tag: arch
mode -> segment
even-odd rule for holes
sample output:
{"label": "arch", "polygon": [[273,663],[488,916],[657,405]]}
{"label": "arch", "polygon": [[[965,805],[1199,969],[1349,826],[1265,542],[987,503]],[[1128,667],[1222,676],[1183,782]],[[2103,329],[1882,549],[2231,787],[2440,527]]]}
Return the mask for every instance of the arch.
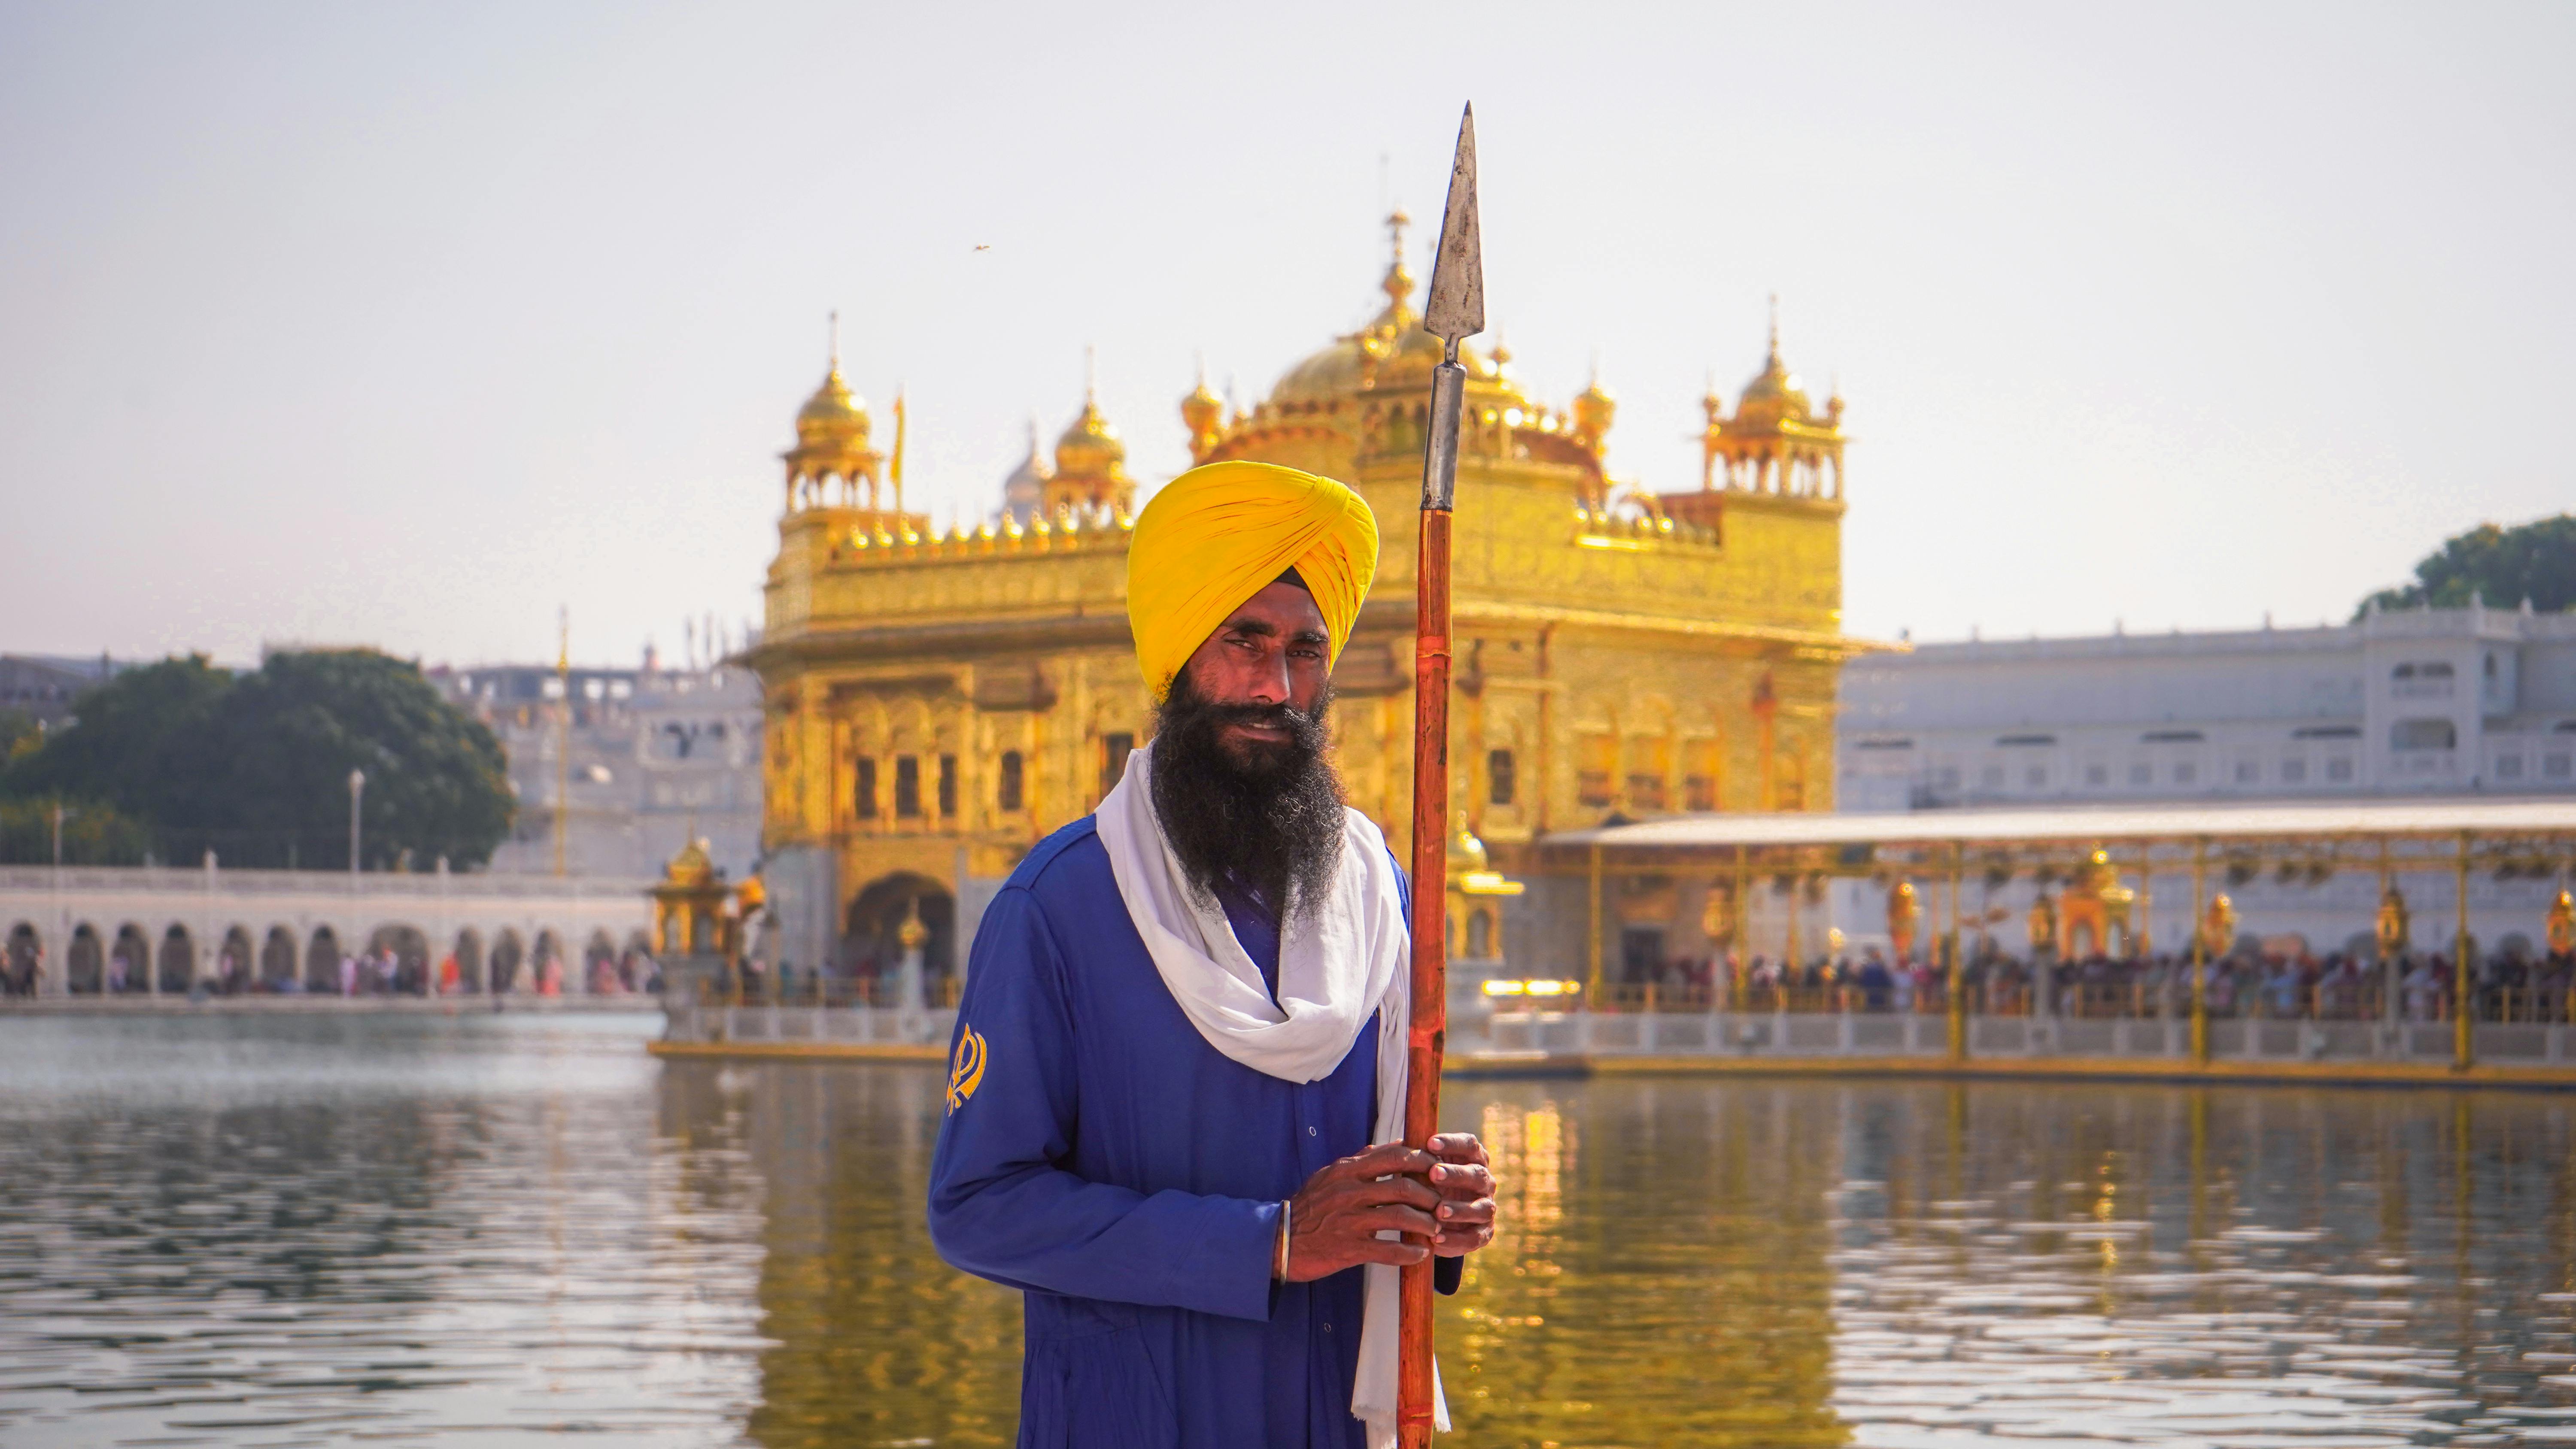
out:
{"label": "arch", "polygon": [[7,937],[4,962],[0,962],[0,993],[11,996],[34,996],[40,987],[40,965],[43,954],[41,934],[31,922],[20,921],[12,927]]}
{"label": "arch", "polygon": [[256,947],[247,928],[237,923],[228,928],[220,943],[214,968],[213,988],[223,995],[234,995],[249,990],[254,979],[257,955]]}
{"label": "arch", "polygon": [[158,989],[163,992],[187,993],[196,983],[196,949],[193,938],[184,925],[174,923],[165,930],[158,952]]}
{"label": "arch", "polygon": [[105,990],[110,993],[136,994],[149,992],[151,988],[150,974],[155,954],[147,934],[140,925],[130,922],[120,926],[106,963]]}
{"label": "arch", "polygon": [[1479,907],[1470,915],[1467,932],[1467,956],[1475,960],[1490,960],[1497,954],[1493,949],[1493,914],[1488,908]]}
{"label": "arch", "polygon": [[103,986],[105,955],[104,945],[96,928],[87,921],[76,926],[70,940],[65,961],[65,987],[72,994],[100,994]]}
{"label": "arch", "polygon": [[345,994],[344,977],[353,985],[353,974],[345,971],[343,964],[344,950],[332,926],[322,925],[313,931],[307,946],[304,977],[306,990],[324,994]]}
{"label": "arch", "polygon": [[660,990],[658,966],[653,957],[650,935],[646,930],[636,929],[629,932],[619,963],[622,979],[628,990],[655,991]]}
{"label": "arch", "polygon": [[583,949],[582,972],[582,990],[596,994],[615,994],[626,988],[619,972],[619,954],[613,939],[605,928],[594,929]]}
{"label": "arch", "polygon": [[559,996],[565,990],[567,964],[560,936],[554,928],[540,928],[532,951],[533,981],[538,995]]}
{"label": "arch", "polygon": [[[484,942],[479,931],[468,926],[459,932],[450,952],[456,969],[455,989],[468,994],[480,994],[486,986]],[[441,990],[448,988],[442,979]]]}
{"label": "arch", "polygon": [[430,975],[429,942],[418,928],[402,923],[391,923],[378,926],[370,935],[366,951],[367,963],[361,974],[362,990],[412,995],[425,994]]}
{"label": "arch", "polygon": [[495,937],[488,960],[487,975],[490,991],[495,994],[505,994],[518,989],[520,972],[526,958],[525,948],[521,937],[515,929],[505,928]]}
{"label": "arch", "polygon": [[259,989],[267,992],[290,993],[299,989],[298,973],[296,967],[298,951],[292,932],[285,925],[272,925],[261,947],[258,962]]}
{"label": "arch", "polygon": [[845,912],[839,958],[845,969],[860,977],[889,977],[901,967],[903,952],[899,937],[904,921],[916,912],[928,935],[923,945],[924,980],[937,981],[954,975],[955,905],[949,888],[926,876],[898,871],[871,882],[853,898]]}

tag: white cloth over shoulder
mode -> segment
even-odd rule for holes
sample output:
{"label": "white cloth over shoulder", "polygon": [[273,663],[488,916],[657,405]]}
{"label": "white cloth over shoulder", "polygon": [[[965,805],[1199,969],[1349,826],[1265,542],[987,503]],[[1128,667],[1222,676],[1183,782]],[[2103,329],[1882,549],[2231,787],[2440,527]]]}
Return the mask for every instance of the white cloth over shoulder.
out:
{"label": "white cloth over shoulder", "polygon": [[[1096,826],[1124,904],[1165,985],[1202,1036],[1224,1056],[1263,1073],[1299,1084],[1319,1080],[1339,1066],[1374,1013],[1379,1023],[1373,1144],[1401,1140],[1408,1073],[1409,936],[1402,891],[1382,834],[1362,813],[1347,808],[1341,858],[1324,900],[1285,912],[1279,955],[1277,1001],[1216,902],[1193,893],[1151,803],[1151,744],[1130,753],[1124,775],[1096,811]],[[1387,1265],[1367,1265],[1363,1325],[1351,1412],[1366,1423],[1371,1449],[1391,1449],[1396,1440],[1398,1357],[1398,1269]],[[1435,1368],[1434,1409],[1438,1429],[1450,1427]]]}

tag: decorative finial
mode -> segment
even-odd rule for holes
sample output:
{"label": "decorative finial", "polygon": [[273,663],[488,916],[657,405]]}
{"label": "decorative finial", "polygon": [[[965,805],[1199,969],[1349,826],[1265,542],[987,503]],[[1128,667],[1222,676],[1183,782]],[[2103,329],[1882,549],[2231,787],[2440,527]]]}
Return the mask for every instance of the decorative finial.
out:
{"label": "decorative finial", "polygon": [[1588,387],[1593,390],[1599,390],[1601,381],[1601,350],[1596,346],[1592,351],[1590,361],[1590,374]]}
{"label": "decorative finial", "polygon": [[1513,357],[1502,328],[1498,325],[1496,329],[1496,339],[1491,356],[1497,375],[1501,375]]}
{"label": "decorative finial", "polygon": [[828,313],[829,342],[828,347],[828,370],[834,373],[838,372],[838,313],[836,308]]}
{"label": "decorative finial", "polygon": [[1097,381],[1097,368],[1096,345],[1086,344],[1086,406],[1096,405]]}
{"label": "decorative finial", "polygon": [[1780,357],[1780,304],[1779,293],[1773,292],[1769,299],[1769,357],[1772,362],[1777,363]]}
{"label": "decorative finial", "polygon": [[1414,278],[1405,265],[1405,233],[1411,218],[1398,206],[1387,218],[1391,252],[1390,266],[1382,285],[1382,290],[1389,299],[1390,311],[1381,321],[1392,323],[1402,316],[1409,314],[1409,300]]}

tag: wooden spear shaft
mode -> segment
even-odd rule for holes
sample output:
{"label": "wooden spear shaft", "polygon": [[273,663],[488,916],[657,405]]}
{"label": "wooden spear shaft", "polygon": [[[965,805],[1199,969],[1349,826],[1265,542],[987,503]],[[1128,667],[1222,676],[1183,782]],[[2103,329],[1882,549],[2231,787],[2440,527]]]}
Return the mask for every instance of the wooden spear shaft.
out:
{"label": "wooden spear shaft", "polygon": [[[1460,341],[1484,329],[1472,109],[1462,121],[1424,321],[1425,330],[1444,339],[1444,361],[1433,373],[1418,537],[1414,760],[1411,853],[1411,956],[1404,1141],[1425,1149],[1437,1130],[1439,1076],[1445,1048],[1448,809],[1448,700],[1451,668],[1451,521],[1466,375],[1458,361]],[[1434,1429],[1433,1261],[1428,1258],[1400,1272],[1398,1439],[1403,1449],[1428,1449]]]}
{"label": "wooden spear shaft", "polygon": [[[1446,1042],[1446,882],[1448,815],[1448,695],[1451,669],[1450,616],[1451,509],[1445,496],[1435,507],[1428,488],[1419,521],[1415,678],[1414,788],[1411,852],[1411,954],[1405,1142],[1425,1148],[1437,1130],[1439,1077]],[[1427,1260],[1400,1270],[1399,1442],[1408,1449],[1429,1445],[1433,1429],[1433,1264]],[[1453,466],[1456,423],[1464,373],[1451,362],[1439,372],[1458,375],[1455,383],[1435,379],[1435,416],[1445,395]]]}

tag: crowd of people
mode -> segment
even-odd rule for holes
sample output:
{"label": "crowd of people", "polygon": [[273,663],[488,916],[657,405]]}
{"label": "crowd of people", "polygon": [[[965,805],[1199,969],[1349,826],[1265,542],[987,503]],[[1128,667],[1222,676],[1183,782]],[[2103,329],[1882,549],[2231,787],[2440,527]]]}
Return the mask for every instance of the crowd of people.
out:
{"label": "crowd of people", "polygon": [[[2380,1019],[2392,1014],[2416,1021],[2449,1020],[2456,1010],[2458,976],[2445,952],[2408,953],[2392,963],[2335,951],[2325,956],[2239,952],[2202,963],[2204,1008],[2213,1016],[2279,1019]],[[1875,947],[1858,957],[1821,955],[1795,962],[1763,955],[1671,961],[1655,973],[1626,982],[1607,1007],[1640,1003],[1649,985],[1664,1008],[1712,1004],[1721,991],[1741,1010],[1888,1012],[1948,1010],[1946,971],[1925,958],[1890,959]],[[1992,951],[1969,958],[1962,974],[1966,1010],[1982,1014],[2096,1017],[2185,1015],[2192,1009],[2191,958],[2164,953],[2124,960],[2099,954],[2079,960],[2019,957]],[[2576,955],[2479,954],[2471,959],[2469,990],[2479,1020],[2552,1022],[2568,1020]]]}
{"label": "crowd of people", "polygon": [[[562,996],[573,981],[560,957],[544,957],[527,970],[471,969],[452,951],[435,964],[385,946],[319,963],[309,973],[260,974],[239,951],[220,952],[210,975],[189,980],[183,991],[192,998],[259,995],[420,996],[523,992],[544,997]],[[589,995],[658,993],[663,986],[661,967],[649,953],[631,948],[617,955],[597,954],[586,959],[579,982]],[[71,985],[74,994],[145,995],[153,989],[145,967],[118,950],[109,954],[92,985],[76,976]],[[0,961],[0,997],[33,997],[42,994],[50,977],[44,951],[16,950]],[[165,992],[177,984],[164,978]]]}

